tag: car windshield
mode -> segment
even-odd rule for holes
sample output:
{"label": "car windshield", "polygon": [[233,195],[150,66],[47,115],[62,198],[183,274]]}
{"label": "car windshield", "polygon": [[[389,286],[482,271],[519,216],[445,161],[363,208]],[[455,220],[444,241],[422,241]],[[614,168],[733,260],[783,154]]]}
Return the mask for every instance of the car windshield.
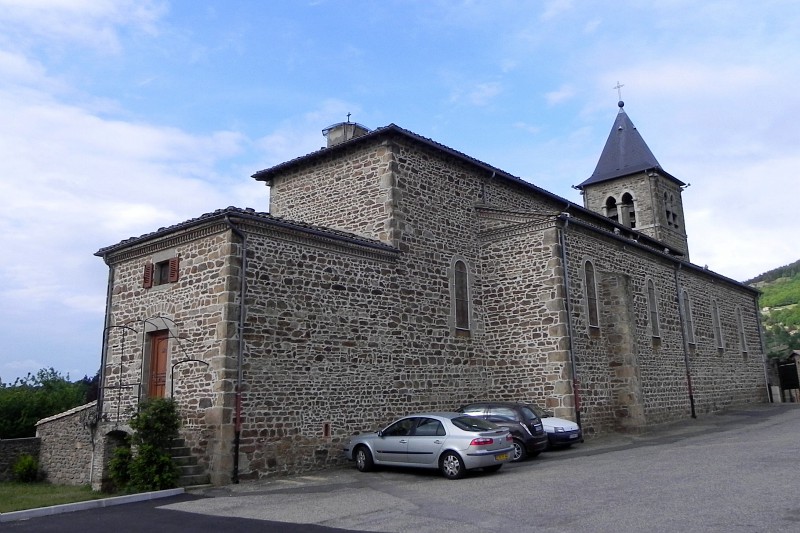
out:
{"label": "car windshield", "polygon": [[483,419],[469,416],[455,417],[450,421],[457,427],[466,431],[477,432],[498,429],[498,426],[493,423]]}

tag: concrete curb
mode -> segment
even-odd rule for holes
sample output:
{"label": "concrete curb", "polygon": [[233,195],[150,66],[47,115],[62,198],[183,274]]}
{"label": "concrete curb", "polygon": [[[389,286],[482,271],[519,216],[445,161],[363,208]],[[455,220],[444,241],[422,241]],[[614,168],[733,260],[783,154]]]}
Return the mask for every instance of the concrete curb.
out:
{"label": "concrete curb", "polygon": [[178,488],[128,495],[59,505],[4,513],[0,514],[0,523],[27,519],[64,513],[107,507],[124,504],[150,500],[178,495],[185,493],[185,488]]}

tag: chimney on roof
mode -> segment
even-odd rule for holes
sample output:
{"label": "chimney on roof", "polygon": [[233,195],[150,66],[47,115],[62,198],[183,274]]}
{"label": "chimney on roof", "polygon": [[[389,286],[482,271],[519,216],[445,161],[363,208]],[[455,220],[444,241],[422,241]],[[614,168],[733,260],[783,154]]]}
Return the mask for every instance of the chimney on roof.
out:
{"label": "chimney on roof", "polygon": [[335,124],[328,127],[322,130],[322,134],[327,138],[327,146],[328,148],[367,134],[370,130],[364,126],[354,122],[350,122],[348,113],[348,121]]}

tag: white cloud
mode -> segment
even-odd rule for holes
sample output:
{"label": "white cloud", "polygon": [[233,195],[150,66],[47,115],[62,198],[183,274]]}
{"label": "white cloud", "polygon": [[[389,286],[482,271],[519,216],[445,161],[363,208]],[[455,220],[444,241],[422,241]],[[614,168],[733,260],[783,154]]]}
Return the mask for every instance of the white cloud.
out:
{"label": "white cloud", "polygon": [[544,10],[540,16],[540,19],[544,21],[548,21],[553,19],[565,12],[572,10],[573,6],[573,0],[548,0],[545,4]]}
{"label": "white cloud", "polygon": [[102,53],[119,53],[120,47],[118,33],[120,26],[129,26],[146,33],[155,33],[157,21],[166,13],[165,3],[153,0],[0,0],[0,34],[6,36],[0,40],[5,46],[26,47],[38,42],[56,43],[66,41],[82,44]]}
{"label": "white cloud", "polygon": [[550,106],[560,104],[573,98],[577,91],[570,85],[563,85],[558,90],[549,92],[545,94],[545,99]]}
{"label": "white cloud", "polygon": [[[116,104],[84,98],[79,103],[68,101],[76,92],[65,82],[49,75],[45,67],[21,54],[0,50],[0,204],[0,246],[4,256],[0,265],[1,335],[6,341],[1,353],[3,380],[48,366],[58,366],[75,374],[91,373],[96,365],[105,300],[106,266],[94,254],[99,248],[195,217],[199,214],[255,197],[238,182],[246,177],[225,175],[218,170],[220,164],[240,156],[250,141],[242,134],[233,130],[194,134],[172,127],[105,116]],[[80,356],[72,346],[92,345]],[[234,194],[227,188],[235,178]],[[258,192],[268,197],[262,185]],[[89,325],[91,332],[77,324]]]}
{"label": "white cloud", "polygon": [[503,85],[499,82],[484,82],[482,83],[477,83],[467,86],[459,86],[452,91],[450,98],[451,103],[465,103],[472,106],[483,107],[491,104],[494,99],[503,92]]}

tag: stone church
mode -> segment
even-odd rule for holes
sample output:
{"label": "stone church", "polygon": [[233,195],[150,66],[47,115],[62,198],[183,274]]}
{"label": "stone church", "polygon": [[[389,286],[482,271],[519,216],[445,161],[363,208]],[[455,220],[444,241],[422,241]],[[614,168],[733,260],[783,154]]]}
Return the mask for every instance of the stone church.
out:
{"label": "stone church", "polygon": [[351,434],[384,425],[397,416],[417,411],[449,410],[478,399],[531,401],[578,422],[588,437],[612,431],[641,431],[647,427],[716,411],[735,404],[766,401],[765,367],[756,290],[690,262],[682,198],[686,184],[662,168],[621,105],[594,172],[581,184],[582,206],[447,146],[393,124],[372,130],[350,121],[326,128],[327,147],[256,173],[251,177],[269,187],[269,213],[229,207],[98,250],[110,270],[102,356],[102,388],[91,472],[96,487],[105,474],[108,455],[143,398],[173,396],[181,409],[183,438],[214,484],[303,471],[342,462],[342,446]]}

